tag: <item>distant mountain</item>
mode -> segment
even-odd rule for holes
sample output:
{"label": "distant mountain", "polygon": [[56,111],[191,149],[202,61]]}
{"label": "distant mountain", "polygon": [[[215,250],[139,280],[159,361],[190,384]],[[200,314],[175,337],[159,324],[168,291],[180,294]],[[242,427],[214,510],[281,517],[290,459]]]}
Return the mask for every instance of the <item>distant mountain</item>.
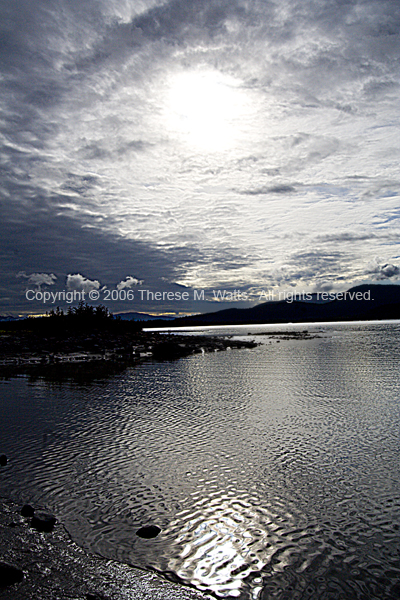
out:
{"label": "distant mountain", "polygon": [[25,318],[23,317],[16,317],[9,315],[0,315],[0,322],[7,322],[21,320]]}
{"label": "distant mountain", "polygon": [[255,324],[272,323],[346,321],[381,319],[400,319],[400,284],[381,285],[374,284],[356,286],[343,293],[314,295],[309,300],[277,301],[270,301],[251,308],[243,309],[231,308],[211,313],[179,318],[173,322],[173,326],[181,326],[217,324]]}
{"label": "distant mountain", "polygon": [[170,321],[176,318],[172,316],[168,316],[158,315],[157,316],[144,313],[131,312],[116,314],[113,316],[118,317],[122,320],[145,321],[161,320],[165,321],[166,320]]}

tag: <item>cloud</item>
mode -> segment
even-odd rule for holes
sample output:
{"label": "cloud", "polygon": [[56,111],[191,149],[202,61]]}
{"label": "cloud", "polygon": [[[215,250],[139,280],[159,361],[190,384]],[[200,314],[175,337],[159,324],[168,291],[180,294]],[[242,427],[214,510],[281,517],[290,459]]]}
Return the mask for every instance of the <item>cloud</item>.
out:
{"label": "cloud", "polygon": [[20,271],[16,276],[17,278],[21,277],[27,279],[27,286],[36,286],[40,290],[42,285],[53,285],[57,279],[56,275],[47,273],[33,273],[29,275],[26,274],[25,271]]}
{"label": "cloud", "polygon": [[235,0],[172,0],[155,7],[133,19],[132,23],[134,33],[139,29],[145,38],[155,41],[162,39],[170,43],[178,42],[187,37],[200,37],[204,39],[207,35],[212,38],[222,33],[226,33],[226,22],[233,17],[246,20],[249,11],[242,2]]}
{"label": "cloud", "polygon": [[340,232],[329,234],[320,234],[315,236],[315,240],[319,243],[338,243],[357,242],[362,241],[362,242],[375,239],[377,237],[375,233],[371,232],[365,233],[358,233],[350,231],[345,232]]}
{"label": "cloud", "polygon": [[384,242],[396,244],[396,243],[400,242],[400,231],[389,231],[391,230],[377,232],[371,231],[364,233],[359,233],[349,230],[351,231],[345,231],[328,234],[320,234],[315,236],[315,241],[319,243],[341,243],[339,244],[361,242],[378,240]]}
{"label": "cloud", "polygon": [[281,185],[276,185],[268,187],[269,186],[263,186],[259,188],[241,191],[240,193],[246,195],[256,195],[279,194],[287,194],[292,193],[296,191],[294,187],[290,185],[280,184]]}
{"label": "cloud", "polygon": [[400,274],[400,269],[397,265],[391,264],[385,263],[387,264],[379,264],[379,259],[377,258],[368,265],[366,273],[368,274],[372,274],[375,276],[374,279],[379,280],[383,280],[397,277],[394,277]]}
{"label": "cloud", "polygon": [[82,291],[86,293],[90,292],[92,290],[98,290],[100,287],[100,282],[96,280],[91,280],[87,278],[80,274],[67,274],[66,285],[68,291]]}
{"label": "cloud", "polygon": [[[45,0],[34,2],[0,0],[1,62],[3,75],[0,91],[1,110],[0,205],[2,273],[0,279],[0,302],[16,310],[26,310],[20,284],[34,274],[54,276],[53,283],[30,284],[62,286],[68,273],[108,287],[129,286],[130,276],[156,290],[174,280],[193,287],[263,286],[265,280],[292,286],[306,282],[323,286],[340,279],[350,283],[364,275],[371,256],[386,256],[375,276],[388,278],[399,254],[398,113],[400,16],[397,3],[384,0],[284,0],[280,2],[235,0],[141,0],[137,2],[61,0],[53,6]],[[224,82],[226,94],[244,99],[244,113],[226,123],[237,131],[239,141],[223,151],[199,151],[190,135],[181,135],[168,120],[167,92],[176,75],[202,71]],[[17,279],[18,271],[32,274]]]}
{"label": "cloud", "polygon": [[309,248],[303,251],[295,251],[290,253],[286,258],[286,263],[278,267],[270,269],[266,276],[267,281],[270,285],[282,287],[287,286],[305,288],[313,291],[330,289],[338,285],[342,286],[342,274],[344,270],[350,273],[352,280],[359,275],[354,268],[354,256],[347,249],[338,249],[327,252],[318,247],[313,248]]}
{"label": "cloud", "polygon": [[117,289],[120,290],[126,289],[130,289],[135,286],[144,284],[143,283],[143,281],[131,276],[127,276],[124,280],[117,284]]}
{"label": "cloud", "polygon": [[[151,290],[161,290],[165,287],[160,278],[164,276],[170,281],[181,278],[185,270],[184,266],[193,254],[193,249],[190,245],[169,250],[157,248],[154,244],[137,240],[130,240],[117,235],[102,231],[97,227],[87,227],[78,218],[58,214],[49,208],[45,211],[31,211],[29,220],[20,217],[18,209],[13,212],[14,218],[12,222],[9,217],[1,220],[3,224],[7,222],[0,237],[0,253],[2,257],[2,274],[0,278],[0,312],[43,312],[43,306],[27,301],[24,293],[25,287],[21,290],[21,279],[26,282],[30,276],[39,273],[40,277],[38,281],[41,285],[52,278],[56,292],[65,289],[67,274],[71,285],[79,291],[84,291],[81,284],[86,280],[100,283],[110,289],[114,289],[116,282],[128,281],[126,273],[133,269],[139,274],[137,281],[144,281],[140,273],[145,273],[146,287]],[[126,310],[132,309],[132,304],[119,304],[111,309]],[[144,310],[155,307],[143,305],[139,307]],[[15,277],[22,271],[26,276]],[[197,252],[197,256],[201,259],[201,252]]]}

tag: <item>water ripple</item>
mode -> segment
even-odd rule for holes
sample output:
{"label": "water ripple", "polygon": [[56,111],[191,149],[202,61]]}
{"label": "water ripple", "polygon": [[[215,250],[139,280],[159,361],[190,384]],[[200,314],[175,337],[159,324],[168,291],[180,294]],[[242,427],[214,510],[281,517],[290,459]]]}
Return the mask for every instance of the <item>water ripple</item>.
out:
{"label": "water ripple", "polygon": [[[399,462],[400,386],[398,375],[400,332],[392,327],[374,327],[341,331],[316,340],[284,342],[261,346],[251,352],[233,352],[191,357],[174,363],[149,363],[105,382],[83,387],[28,382],[24,378],[0,384],[0,449],[10,457],[9,465],[1,471],[0,492],[22,502],[40,503],[55,511],[79,544],[104,556],[156,570],[220,597],[245,600],[288,599],[391,600],[400,596],[400,573],[398,559],[400,544],[400,483]],[[138,527],[156,523],[163,531],[153,541],[136,537]]]}

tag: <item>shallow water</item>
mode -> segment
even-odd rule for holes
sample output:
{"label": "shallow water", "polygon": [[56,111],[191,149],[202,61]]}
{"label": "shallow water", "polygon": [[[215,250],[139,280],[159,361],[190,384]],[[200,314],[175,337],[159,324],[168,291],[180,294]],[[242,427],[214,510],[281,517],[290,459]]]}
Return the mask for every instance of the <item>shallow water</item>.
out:
{"label": "shallow water", "polygon": [[[194,356],[174,362],[148,362],[111,379],[84,386],[27,381],[26,377],[0,383],[0,452],[9,455],[10,463],[0,471],[0,495],[47,506],[63,521],[76,541],[94,552],[132,564],[154,568],[221,597],[251,599],[337,599],[398,598],[400,594],[400,472],[399,465],[400,385],[399,380],[400,328],[397,324],[322,326],[322,337],[308,340],[276,340],[264,335],[255,338],[264,344],[253,350],[238,350]],[[151,523],[159,525],[163,532],[154,540],[143,540],[134,535],[138,527]]]}

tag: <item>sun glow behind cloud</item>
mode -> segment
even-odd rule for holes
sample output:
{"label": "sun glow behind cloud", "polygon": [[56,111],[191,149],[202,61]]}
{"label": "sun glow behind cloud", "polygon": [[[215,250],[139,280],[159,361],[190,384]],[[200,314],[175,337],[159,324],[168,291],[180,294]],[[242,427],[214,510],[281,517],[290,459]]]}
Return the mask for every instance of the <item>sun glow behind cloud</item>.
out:
{"label": "sun glow behind cloud", "polygon": [[167,86],[164,117],[167,130],[170,136],[177,137],[188,145],[205,152],[219,152],[228,150],[239,143],[244,134],[241,124],[249,113],[250,103],[245,90],[241,89],[239,81],[230,76],[222,74],[214,70],[203,70],[183,71],[170,77]]}
{"label": "sun glow behind cloud", "polygon": [[[104,285],[117,285],[131,274],[162,287],[165,281],[209,289],[318,288],[326,283],[342,290],[368,276],[385,277],[387,264],[397,267],[400,253],[398,165],[399,16],[395,3],[373,0],[359,2],[283,0],[279,3],[211,0],[137,0],[77,3],[61,0],[51,9],[45,0],[37,0],[34,12],[27,3],[0,1],[8,36],[1,48],[2,158],[1,246],[4,306],[20,307],[23,279],[15,277],[18,272],[56,274],[57,285],[73,272]],[[53,253],[62,238],[62,252]]]}

